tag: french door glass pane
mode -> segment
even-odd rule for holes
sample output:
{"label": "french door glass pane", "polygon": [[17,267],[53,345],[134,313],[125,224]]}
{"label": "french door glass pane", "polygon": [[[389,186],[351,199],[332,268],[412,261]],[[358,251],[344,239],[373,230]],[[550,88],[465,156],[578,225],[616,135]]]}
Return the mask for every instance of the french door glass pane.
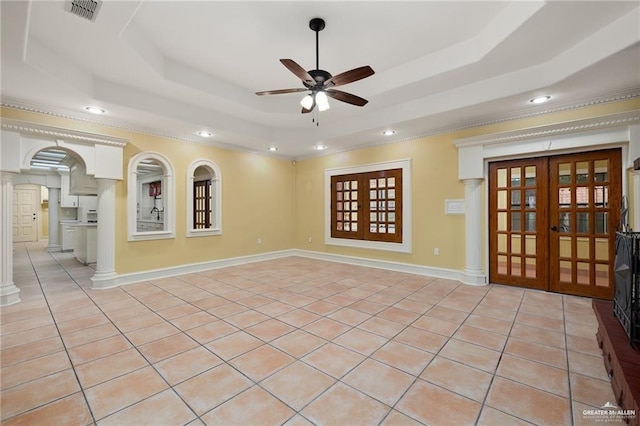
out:
{"label": "french door glass pane", "polygon": [[594,161],[594,178],[595,182],[604,182],[608,181],[608,177],[609,161],[605,159],[606,160],[598,160]]}
{"label": "french door glass pane", "polygon": [[527,189],[526,192],[525,204],[526,208],[531,209],[535,209],[536,205],[536,190],[534,189]]}
{"label": "french door glass pane", "polygon": [[515,209],[519,209],[521,205],[521,191],[519,190],[511,190],[511,208]]}
{"label": "french door glass pane", "polygon": [[598,234],[603,234],[608,233],[608,213],[606,212],[595,212],[595,233]]}
{"label": "french door glass pane", "polygon": [[610,282],[609,281],[609,264],[595,264],[595,285],[602,287],[608,287]]}
{"label": "french door glass pane", "polygon": [[521,213],[519,212],[513,212],[509,215],[511,215],[511,231],[520,232],[521,230]]}
{"label": "french door glass pane", "polygon": [[500,188],[505,188],[507,185],[507,170],[506,168],[502,168],[497,170],[497,187]]}
{"label": "french door glass pane", "polygon": [[576,165],[576,174],[575,179],[576,183],[588,183],[589,181],[589,162],[577,162]]}
{"label": "french door glass pane", "polygon": [[560,237],[559,240],[559,256],[563,258],[568,258],[572,256],[572,238],[570,237]]}
{"label": "french door glass pane", "polygon": [[609,238],[595,238],[595,259],[599,261],[609,261]]}
{"label": "french door glass pane", "polygon": [[511,238],[511,253],[518,254],[522,253],[521,252],[521,235],[512,235]]}
{"label": "french door glass pane", "polygon": [[576,237],[577,258],[589,260],[590,256],[590,252],[589,248],[590,244],[589,237],[578,237],[577,239]]}
{"label": "french door glass pane", "polygon": [[497,208],[500,209],[506,209],[507,207],[507,191],[505,190],[501,190],[497,191]]}
{"label": "french door glass pane", "polygon": [[525,215],[525,222],[526,220],[525,226],[525,230],[528,232],[535,232],[536,230],[536,213],[534,212],[527,212]]}
{"label": "french door glass pane", "polygon": [[563,212],[559,213],[559,231],[564,233],[568,233],[571,232],[571,214],[568,212]]}
{"label": "french door glass pane", "polygon": [[534,255],[537,253],[536,246],[536,236],[534,235],[526,235],[525,252],[528,255]]}
{"label": "french door glass pane", "polygon": [[589,285],[590,281],[590,274],[589,263],[581,262],[577,262],[577,282],[578,284]]}
{"label": "french door glass pane", "polygon": [[527,278],[536,278],[536,259],[534,258],[526,258],[526,266],[525,270],[526,274],[525,274]]}
{"label": "french door glass pane", "polygon": [[525,167],[525,172],[526,180],[525,178],[526,186],[536,186],[536,167],[534,166],[529,166]]}
{"label": "french door glass pane", "polygon": [[577,213],[576,214],[576,232],[579,233],[589,233],[589,213],[585,212],[579,212]]}
{"label": "french door glass pane", "polygon": [[516,187],[521,186],[521,171],[520,167],[516,167],[518,168],[511,168],[511,186]]}
{"label": "french door glass pane", "polygon": [[570,184],[571,182],[571,163],[562,163],[558,165],[558,183],[561,184]]}

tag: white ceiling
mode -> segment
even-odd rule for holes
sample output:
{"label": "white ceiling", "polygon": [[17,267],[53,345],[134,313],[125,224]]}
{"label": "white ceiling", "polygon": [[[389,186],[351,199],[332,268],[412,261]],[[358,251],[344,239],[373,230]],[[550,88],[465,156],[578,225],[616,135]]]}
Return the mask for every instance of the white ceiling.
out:
{"label": "white ceiling", "polygon": [[[105,0],[94,23],[65,11],[63,1],[0,1],[2,25],[2,103],[189,140],[262,152],[275,145],[280,156],[302,158],[314,154],[313,145],[322,144],[335,151],[415,137],[503,118],[526,115],[640,92],[640,3],[636,1],[513,1],[366,2],[362,1],[229,2],[209,1],[127,1]],[[310,18],[323,17],[327,26],[320,34],[320,68],[335,74],[369,64],[376,75],[339,88],[369,100],[362,108],[331,100],[331,109],[319,114],[319,127],[312,123],[313,114],[301,115],[299,102],[304,93],[258,97],[256,91],[302,87],[300,80],[279,63],[280,58],[290,58],[309,70],[315,68],[315,33],[308,28]],[[551,94],[552,100],[542,106],[533,106],[527,101],[539,94]],[[83,109],[89,105],[101,106],[108,114],[92,117]],[[397,131],[393,137],[382,137],[381,132],[389,127]],[[215,135],[205,140],[196,133],[207,129]]]}

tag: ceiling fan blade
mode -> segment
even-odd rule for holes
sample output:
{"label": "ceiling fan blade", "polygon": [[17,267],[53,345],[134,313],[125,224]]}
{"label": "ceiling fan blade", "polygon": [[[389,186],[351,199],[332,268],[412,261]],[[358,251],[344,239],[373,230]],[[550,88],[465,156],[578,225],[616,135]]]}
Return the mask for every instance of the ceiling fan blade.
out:
{"label": "ceiling fan blade", "polygon": [[363,106],[367,104],[368,100],[362,98],[352,94],[342,91],[328,89],[330,90],[326,90],[327,95],[330,97],[343,102],[358,106]]}
{"label": "ceiling fan blade", "polygon": [[293,88],[291,89],[282,89],[266,91],[256,92],[256,95],[262,96],[265,95],[273,95],[291,93],[302,92],[307,91],[310,89],[302,88]]}
{"label": "ceiling fan blade", "polygon": [[376,72],[369,66],[364,66],[362,67],[356,68],[339,74],[331,78],[324,82],[324,86],[327,87],[338,86],[343,85],[363,79],[372,75]]}
{"label": "ceiling fan blade", "polygon": [[314,86],[316,83],[314,79],[307,71],[294,61],[290,59],[280,59],[281,63],[294,74],[303,81],[305,81]]}
{"label": "ceiling fan blade", "polygon": [[312,112],[313,108],[314,106],[315,108],[315,104],[311,109],[307,109],[303,107],[302,108],[301,113],[303,113],[303,114]]}

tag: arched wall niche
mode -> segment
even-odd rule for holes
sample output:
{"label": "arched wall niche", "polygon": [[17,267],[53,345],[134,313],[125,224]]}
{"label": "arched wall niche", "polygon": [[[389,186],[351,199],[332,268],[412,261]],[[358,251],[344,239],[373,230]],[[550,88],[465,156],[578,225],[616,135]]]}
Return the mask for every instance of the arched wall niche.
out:
{"label": "arched wall niche", "polygon": [[[187,173],[187,186],[186,190],[187,198],[186,208],[187,226],[187,237],[198,237],[222,234],[222,176],[219,167],[212,161],[205,159],[200,159],[193,162],[189,167]],[[206,216],[206,221],[201,219]]]}
{"label": "arched wall niche", "polygon": [[129,160],[128,171],[127,214],[128,220],[128,241],[134,241],[175,238],[175,173],[173,165],[169,159],[160,153],[145,151],[135,155]]}

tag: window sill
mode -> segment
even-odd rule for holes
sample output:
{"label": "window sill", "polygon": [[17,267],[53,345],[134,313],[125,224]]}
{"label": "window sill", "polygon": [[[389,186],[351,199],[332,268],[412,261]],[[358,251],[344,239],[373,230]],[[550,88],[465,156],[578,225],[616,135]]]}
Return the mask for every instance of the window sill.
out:
{"label": "window sill", "polygon": [[362,248],[395,252],[406,253],[412,253],[411,242],[396,243],[360,240],[345,239],[329,237],[325,239],[325,244],[330,245],[358,248]]}
{"label": "window sill", "polygon": [[133,234],[129,235],[128,241],[137,241],[154,240],[167,239],[171,239],[175,238],[175,234],[171,231],[150,231],[146,232],[137,232]]}
{"label": "window sill", "polygon": [[205,229],[201,230],[191,230],[187,232],[187,238],[196,237],[204,237],[209,236],[222,235],[222,233],[221,229]]}

